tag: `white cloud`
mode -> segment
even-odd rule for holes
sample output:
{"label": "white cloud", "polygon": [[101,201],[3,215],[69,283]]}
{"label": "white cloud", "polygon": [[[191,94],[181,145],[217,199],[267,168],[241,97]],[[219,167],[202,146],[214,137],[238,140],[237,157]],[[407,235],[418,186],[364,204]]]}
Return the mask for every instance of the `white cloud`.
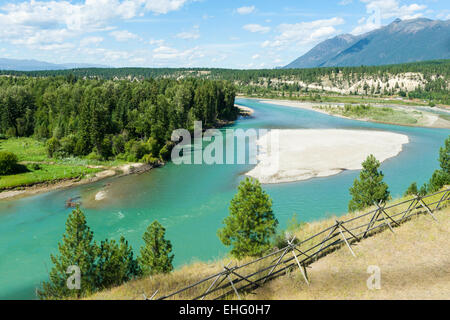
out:
{"label": "white cloud", "polygon": [[150,12],[157,14],[163,14],[179,9],[190,0],[87,0],[76,2],[66,0],[58,1],[29,0],[23,2],[6,4],[0,8],[0,39],[17,44],[21,43],[30,46],[36,46],[43,43],[60,43],[87,33],[114,29],[109,25],[115,20],[126,20]]}
{"label": "white cloud", "polygon": [[165,43],[165,40],[161,39],[151,39],[149,42],[150,45],[154,45],[161,46]]}
{"label": "white cloud", "polygon": [[171,11],[175,11],[180,9],[188,0],[146,0],[142,1],[145,3],[145,8],[150,11],[159,14],[165,14]]}
{"label": "white cloud", "polygon": [[353,29],[352,34],[359,34],[373,30],[381,27],[382,23],[382,20],[398,18],[403,19],[414,19],[423,16],[424,11],[428,6],[414,3],[409,5],[401,5],[398,0],[359,0],[366,4],[366,10],[369,16],[365,19],[360,19],[357,27]]}
{"label": "white cloud", "polygon": [[248,25],[244,25],[243,28],[244,29],[251,32],[256,33],[266,33],[270,31],[271,29],[271,28],[266,26],[262,26],[258,24],[246,24]]}
{"label": "white cloud", "polygon": [[102,42],[103,42],[104,38],[102,37],[96,37],[92,36],[94,37],[87,37],[80,40],[80,46],[83,46],[96,45]]}
{"label": "white cloud", "polygon": [[339,2],[339,5],[345,6],[350,4],[353,3],[353,0],[343,0]]}
{"label": "white cloud", "polygon": [[252,59],[255,60],[260,58],[260,55],[258,54],[256,54],[252,56]]}
{"label": "white cloud", "polygon": [[197,57],[202,57],[203,55],[201,52],[197,47],[181,51],[171,47],[166,46],[162,46],[153,50],[153,55],[152,57],[157,60],[177,60],[182,59],[191,60]]}
{"label": "white cloud", "polygon": [[192,30],[187,32],[182,32],[177,34],[176,37],[181,39],[190,40],[198,39],[200,36],[199,30],[199,26],[197,25],[195,26],[194,26]]}
{"label": "white cloud", "polygon": [[241,7],[235,10],[240,14],[243,15],[249,14],[255,11],[255,6],[244,6],[242,7]]}
{"label": "white cloud", "polygon": [[335,27],[344,23],[345,22],[342,18],[334,17],[334,18],[322,20],[317,20],[309,22],[304,22],[293,24],[280,24],[277,28],[280,34],[275,37],[275,39],[263,42],[262,47],[277,47],[279,48],[297,45],[300,46],[311,46],[332,36],[338,33],[338,31]]}
{"label": "white cloud", "polygon": [[124,42],[135,39],[139,39],[139,37],[135,34],[125,30],[119,30],[121,31],[116,31],[110,32],[110,35],[116,39],[116,41],[123,42]]}

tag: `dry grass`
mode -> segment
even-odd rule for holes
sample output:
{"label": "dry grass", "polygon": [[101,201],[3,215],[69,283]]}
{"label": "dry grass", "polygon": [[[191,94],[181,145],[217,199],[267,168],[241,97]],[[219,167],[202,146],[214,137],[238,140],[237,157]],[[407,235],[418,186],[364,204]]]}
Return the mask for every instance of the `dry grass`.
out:
{"label": "dry grass", "polygon": [[[420,215],[394,229],[395,235],[388,231],[376,230],[377,234],[352,246],[357,256],[355,259],[346,247],[341,247],[315,262],[308,269],[311,285],[306,285],[300,272],[295,269],[274,280],[268,282],[262,287],[243,296],[247,299],[366,299],[450,298],[450,240],[448,236],[450,229],[450,208],[434,213],[440,223],[434,222],[430,215]],[[143,293],[150,297],[158,288],[158,297],[183,288],[222,270],[222,265],[232,261],[232,265],[241,265],[252,260],[236,261],[232,259],[207,263],[199,262],[182,267],[167,275],[159,275],[129,282],[121,286],[94,294],[90,299],[143,299]],[[303,225],[294,232],[297,238],[303,240],[333,225],[336,217]],[[366,281],[369,276],[366,269],[370,265],[376,265],[381,268],[382,278],[381,290],[367,290]],[[178,299],[191,299],[202,294],[213,281],[209,280],[201,285],[186,291],[174,298]],[[267,259],[245,268],[241,274],[246,275],[268,266],[272,259]],[[300,246],[303,251],[320,242],[326,236],[327,232]],[[345,225],[349,230],[369,221],[372,215],[367,215],[361,220],[357,220]],[[388,213],[392,215],[406,209],[409,204],[405,204],[389,209]],[[338,219],[342,221],[359,215],[359,213],[350,213]],[[426,200],[427,204],[438,200],[438,196]],[[356,228],[355,233],[363,230]]]}
{"label": "dry grass", "polygon": [[[361,242],[352,248],[356,254],[355,259],[348,249],[344,247],[315,262],[307,269],[311,285],[307,286],[298,270],[269,282],[265,286],[246,296],[247,299],[384,299],[450,299],[450,208],[434,213],[440,223],[435,223],[429,215],[422,215],[394,229],[396,234],[386,231],[378,234]],[[366,283],[369,276],[366,269],[371,265],[379,266],[381,271],[381,290],[368,290]]]}

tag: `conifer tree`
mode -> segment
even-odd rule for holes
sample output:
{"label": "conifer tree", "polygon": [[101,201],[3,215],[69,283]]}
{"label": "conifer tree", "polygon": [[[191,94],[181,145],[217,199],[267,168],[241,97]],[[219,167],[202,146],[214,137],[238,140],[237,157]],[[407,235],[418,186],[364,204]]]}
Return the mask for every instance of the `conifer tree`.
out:
{"label": "conifer tree", "polygon": [[[66,230],[62,240],[58,245],[59,255],[51,255],[51,260],[54,265],[49,274],[49,282],[42,282],[42,289],[38,291],[38,296],[42,299],[56,299],[66,297],[71,297],[78,298],[95,290],[96,275],[95,268],[96,270],[95,262],[99,248],[93,240],[93,233],[87,225],[85,216],[81,210],[78,208],[71,212],[66,222]],[[70,289],[68,285],[68,280],[72,272],[70,268],[72,265],[80,269],[80,289]]]}
{"label": "conifer tree", "polygon": [[388,185],[383,181],[384,176],[382,172],[378,170],[380,166],[380,162],[372,155],[369,155],[366,160],[362,164],[363,168],[360,173],[359,178],[354,180],[354,184],[350,189],[350,193],[352,197],[349,203],[349,211],[361,210],[374,204],[374,202],[386,201],[390,198],[390,193],[388,189]]}
{"label": "conifer tree", "polygon": [[441,169],[436,170],[433,174],[427,186],[428,192],[436,192],[444,186],[450,184],[450,135],[446,140],[444,146],[440,148],[439,157],[439,161]]}
{"label": "conifer tree", "polygon": [[147,276],[162,273],[168,273],[172,271],[173,267],[172,262],[174,257],[171,253],[172,249],[171,241],[165,239],[165,229],[156,219],[147,229],[143,236],[144,244],[141,248],[140,253],[140,257],[138,258],[139,266],[142,271],[142,275]]}
{"label": "conifer tree", "polygon": [[225,226],[218,231],[218,235],[223,244],[227,246],[232,246],[231,254],[237,258],[241,258],[247,256],[259,256],[271,248],[271,238],[275,235],[278,222],[272,211],[272,202],[270,198],[262,189],[259,181],[247,177],[246,179],[241,182],[238,188],[238,192],[231,201],[229,212],[229,216],[225,218],[224,222]]}
{"label": "conifer tree", "polygon": [[96,264],[96,289],[108,288],[114,286],[119,285],[140,275],[140,269],[134,255],[131,247],[122,235],[118,244],[115,240],[106,240],[101,242],[98,260]]}

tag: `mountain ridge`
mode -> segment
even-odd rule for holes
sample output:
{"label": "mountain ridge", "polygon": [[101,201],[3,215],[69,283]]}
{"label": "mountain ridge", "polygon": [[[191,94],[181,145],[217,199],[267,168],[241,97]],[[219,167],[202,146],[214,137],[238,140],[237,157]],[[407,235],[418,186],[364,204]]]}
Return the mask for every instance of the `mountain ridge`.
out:
{"label": "mountain ridge", "polygon": [[42,61],[37,60],[33,59],[20,59],[0,58],[0,70],[28,71],[60,70],[80,68],[103,68],[108,66],[94,64],[82,63],[69,63],[59,64]]}
{"label": "mountain ridge", "polygon": [[377,66],[377,65],[396,64],[431,60],[450,59],[450,20],[443,21],[424,18],[406,20],[395,19],[392,23],[382,27],[360,35],[342,34],[322,42],[317,45],[305,54],[283,68],[303,68],[370,65]]}

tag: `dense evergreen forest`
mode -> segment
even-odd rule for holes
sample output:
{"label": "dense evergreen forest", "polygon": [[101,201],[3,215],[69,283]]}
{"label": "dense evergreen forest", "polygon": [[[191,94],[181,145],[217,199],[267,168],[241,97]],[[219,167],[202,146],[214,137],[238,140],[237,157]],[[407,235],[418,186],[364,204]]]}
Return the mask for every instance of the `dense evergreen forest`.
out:
{"label": "dense evergreen forest", "polygon": [[102,79],[83,79],[69,73],[64,76],[34,77],[0,77],[0,134],[6,137],[25,137],[32,136],[39,139],[46,139],[48,152],[51,157],[87,156],[97,159],[121,159],[129,161],[158,161],[159,158],[166,159],[170,153],[172,130],[180,128],[192,129],[194,121],[199,120],[203,122],[204,127],[213,127],[225,121],[236,119],[238,110],[234,107],[235,91],[234,86],[224,81],[215,81],[200,79],[177,80],[171,79],[149,79],[142,81],[114,81]]}
{"label": "dense evergreen forest", "polygon": [[184,76],[198,77],[218,80],[239,81],[243,83],[249,83],[253,81],[258,81],[259,78],[274,78],[291,77],[306,82],[315,82],[324,76],[341,73],[345,76],[356,76],[359,74],[376,75],[381,74],[389,74],[394,75],[407,72],[416,72],[424,74],[425,76],[442,75],[448,78],[450,75],[450,60],[436,60],[434,61],[418,62],[394,65],[376,66],[344,67],[311,68],[305,69],[256,69],[246,70],[230,69],[208,68],[89,68],[61,70],[29,71],[18,71],[0,70],[0,75],[24,75],[36,77],[57,76],[66,76],[72,74],[78,77],[82,77],[108,79],[122,79],[126,78],[130,79],[169,78]]}
{"label": "dense evergreen forest", "polygon": [[[448,94],[450,82],[450,60],[431,61],[401,64],[397,65],[349,67],[340,67],[297,69],[273,69],[245,70],[206,68],[96,68],[65,70],[24,72],[8,71],[0,71],[0,75],[11,75],[18,76],[25,75],[35,77],[60,76],[67,76],[72,75],[79,78],[115,80],[122,79],[134,80],[155,79],[170,79],[196,78],[214,80],[225,80],[234,83],[238,92],[242,94],[268,97],[273,96],[291,96],[321,92],[324,86],[345,89],[354,88],[347,93],[380,96],[400,95],[404,97],[428,100],[444,104],[450,104],[450,99]],[[405,75],[409,73],[420,74],[420,77],[412,76],[419,84],[411,90],[404,88],[401,80],[394,84],[388,85],[389,80],[399,75]],[[306,85],[315,84],[312,88]]]}

